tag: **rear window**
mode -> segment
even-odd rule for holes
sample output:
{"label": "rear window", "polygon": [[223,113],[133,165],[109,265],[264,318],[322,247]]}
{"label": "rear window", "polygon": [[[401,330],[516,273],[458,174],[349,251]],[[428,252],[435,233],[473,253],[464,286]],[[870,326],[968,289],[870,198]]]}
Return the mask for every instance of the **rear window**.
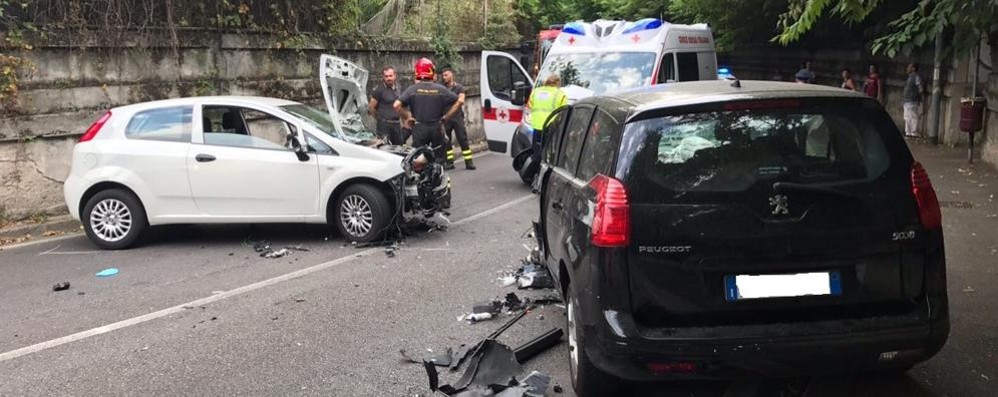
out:
{"label": "rear window", "polygon": [[181,142],[190,142],[190,136],[192,128],[192,107],[172,107],[143,111],[135,114],[126,128],[125,134],[128,139],[136,139]]}
{"label": "rear window", "polygon": [[898,133],[880,107],[865,107],[855,100],[845,101],[840,100],[801,106],[796,101],[732,103],[726,108],[708,108],[636,121],[627,125],[618,162],[626,176],[632,197],[637,202],[656,202],[669,201],[680,196],[702,193],[722,193],[745,192],[755,187],[764,188],[776,182],[823,185],[838,185],[874,180],[889,168],[891,161],[884,137]]}

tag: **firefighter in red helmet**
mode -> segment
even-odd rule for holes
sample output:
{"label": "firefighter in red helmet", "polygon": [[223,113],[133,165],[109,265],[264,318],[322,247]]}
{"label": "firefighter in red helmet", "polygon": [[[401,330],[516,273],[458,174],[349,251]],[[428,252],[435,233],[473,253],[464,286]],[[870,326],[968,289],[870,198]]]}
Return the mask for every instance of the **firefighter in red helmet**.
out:
{"label": "firefighter in red helmet", "polygon": [[395,108],[413,131],[413,137],[412,146],[417,147],[431,145],[437,161],[443,161],[444,140],[443,125],[455,115],[460,107],[458,96],[442,85],[433,82],[435,75],[435,68],[432,62],[426,58],[421,58],[416,63],[414,68],[416,83],[408,88],[394,103]]}

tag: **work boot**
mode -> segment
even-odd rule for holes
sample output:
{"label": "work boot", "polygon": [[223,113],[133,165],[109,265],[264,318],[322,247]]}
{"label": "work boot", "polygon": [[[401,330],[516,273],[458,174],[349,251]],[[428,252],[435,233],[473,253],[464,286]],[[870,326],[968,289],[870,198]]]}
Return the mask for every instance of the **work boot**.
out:
{"label": "work boot", "polygon": [[465,166],[466,170],[475,170],[476,168],[476,166],[474,164],[472,159],[468,159],[466,160],[465,161]]}
{"label": "work boot", "polygon": [[454,170],[455,168],[455,166],[453,162],[445,162],[444,167],[445,170]]}

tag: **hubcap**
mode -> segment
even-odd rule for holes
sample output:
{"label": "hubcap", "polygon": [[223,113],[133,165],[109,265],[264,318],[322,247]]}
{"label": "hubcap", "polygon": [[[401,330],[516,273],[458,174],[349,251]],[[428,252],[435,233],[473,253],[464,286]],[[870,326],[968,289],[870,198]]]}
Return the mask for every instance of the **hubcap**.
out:
{"label": "hubcap", "polygon": [[577,371],[579,359],[579,350],[577,334],[578,330],[577,329],[574,311],[574,299],[570,298],[568,300],[566,309],[568,313],[568,338],[570,358],[570,369],[573,379],[577,377]]}
{"label": "hubcap", "polygon": [[109,198],[100,201],[92,210],[90,216],[90,226],[95,235],[107,242],[115,242],[121,240],[126,237],[131,229],[133,220],[132,215],[128,207],[121,201],[113,198]]}
{"label": "hubcap", "polygon": [[368,202],[362,197],[358,195],[351,195],[344,198],[340,211],[340,215],[341,223],[349,234],[355,237],[361,237],[367,234],[371,229],[373,225],[373,212]]}

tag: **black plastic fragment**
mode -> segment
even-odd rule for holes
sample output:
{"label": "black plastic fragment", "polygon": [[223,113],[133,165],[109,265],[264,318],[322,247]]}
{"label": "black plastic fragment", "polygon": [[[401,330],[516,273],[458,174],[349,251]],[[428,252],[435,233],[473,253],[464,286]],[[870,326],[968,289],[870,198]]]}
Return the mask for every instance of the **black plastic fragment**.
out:
{"label": "black plastic fragment", "polygon": [[515,351],[516,360],[522,364],[544,351],[559,344],[564,333],[561,328],[552,328],[552,329],[516,348]]}
{"label": "black plastic fragment", "polygon": [[70,287],[70,282],[66,281],[65,282],[61,282],[56,284],[52,286],[52,291],[61,291],[68,290]]}

